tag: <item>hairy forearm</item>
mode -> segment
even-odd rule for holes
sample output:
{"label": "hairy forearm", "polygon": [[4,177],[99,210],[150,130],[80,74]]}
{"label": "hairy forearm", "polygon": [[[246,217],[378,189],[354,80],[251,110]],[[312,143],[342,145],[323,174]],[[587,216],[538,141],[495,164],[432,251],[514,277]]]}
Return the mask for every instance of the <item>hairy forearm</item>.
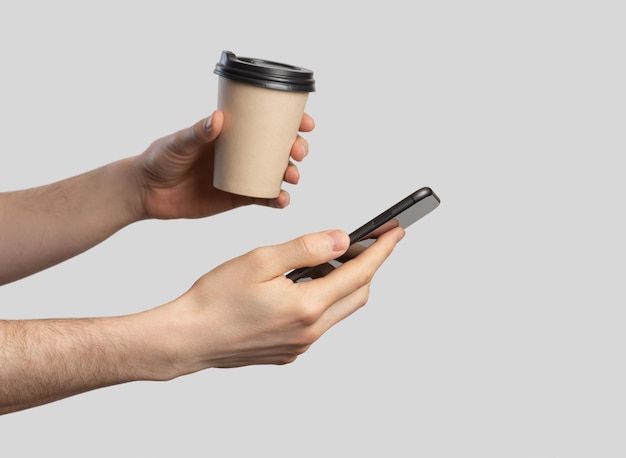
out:
{"label": "hairy forearm", "polygon": [[139,323],[141,319],[138,314],[124,317],[79,319],[0,321],[0,415],[37,406],[91,390],[137,380],[151,380],[168,378],[160,373],[167,364],[163,363],[163,352],[158,348],[159,340],[157,327]]}
{"label": "hairy forearm", "polygon": [[133,159],[125,159],[68,179],[44,186],[19,191],[0,193],[0,285],[28,276],[70,258],[96,245],[123,227],[137,220],[137,184],[133,174]]}

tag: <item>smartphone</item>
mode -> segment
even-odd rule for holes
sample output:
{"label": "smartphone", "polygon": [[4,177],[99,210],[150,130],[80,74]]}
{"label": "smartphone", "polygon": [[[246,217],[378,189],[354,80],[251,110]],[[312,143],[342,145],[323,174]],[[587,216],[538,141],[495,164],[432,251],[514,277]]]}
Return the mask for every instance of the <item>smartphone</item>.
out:
{"label": "smartphone", "polygon": [[430,187],[422,187],[390,207],[386,210],[349,234],[350,238],[350,247],[344,255],[330,262],[316,266],[306,267],[293,270],[285,275],[294,282],[308,281],[325,275],[348,260],[353,258],[374,242],[376,238],[385,232],[399,226],[405,229],[409,226],[429,213],[439,206],[441,200]]}

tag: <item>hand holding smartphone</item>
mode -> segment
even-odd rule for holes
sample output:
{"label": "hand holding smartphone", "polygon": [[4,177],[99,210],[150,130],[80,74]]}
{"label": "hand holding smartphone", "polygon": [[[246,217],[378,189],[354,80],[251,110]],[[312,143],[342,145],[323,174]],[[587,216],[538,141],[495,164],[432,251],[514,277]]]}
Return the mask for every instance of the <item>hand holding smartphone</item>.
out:
{"label": "hand holding smartphone", "polygon": [[350,247],[344,255],[328,263],[315,266],[300,268],[289,272],[286,276],[295,282],[306,281],[323,276],[348,260],[353,258],[374,242],[377,237],[387,231],[399,226],[405,229],[412,224],[435,209],[440,203],[440,199],[430,187],[422,187],[392,206],[349,234],[350,238]]}

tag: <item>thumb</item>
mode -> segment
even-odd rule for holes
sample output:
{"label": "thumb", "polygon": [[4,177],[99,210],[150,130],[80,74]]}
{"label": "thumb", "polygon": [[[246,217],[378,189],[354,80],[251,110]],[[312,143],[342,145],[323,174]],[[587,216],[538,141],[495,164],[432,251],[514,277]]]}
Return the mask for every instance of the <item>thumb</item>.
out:
{"label": "thumb", "polygon": [[197,122],[192,126],[182,130],[173,135],[168,145],[171,150],[175,152],[187,152],[194,155],[200,153],[204,148],[218,137],[222,129],[224,120],[223,112],[216,110],[208,117]]}
{"label": "thumb", "polygon": [[222,111],[216,110],[207,118],[199,122],[194,126],[194,130],[199,127],[201,127],[201,131],[198,135],[199,138],[203,138],[206,143],[211,142],[215,140],[219,135],[222,129],[224,120],[224,116]]}
{"label": "thumb", "polygon": [[313,266],[328,262],[342,255],[347,249],[350,243],[349,236],[344,231],[338,230],[332,230],[302,236],[288,242],[267,248],[271,250],[267,257],[272,266],[271,268],[264,271],[276,274],[282,274],[286,272],[297,268]]}

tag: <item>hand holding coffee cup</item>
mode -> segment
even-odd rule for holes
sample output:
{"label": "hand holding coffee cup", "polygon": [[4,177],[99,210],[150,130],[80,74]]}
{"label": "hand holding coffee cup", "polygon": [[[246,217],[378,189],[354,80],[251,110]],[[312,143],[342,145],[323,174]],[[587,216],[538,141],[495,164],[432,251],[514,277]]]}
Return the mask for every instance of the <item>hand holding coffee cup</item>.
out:
{"label": "hand holding coffee cup", "polygon": [[235,194],[263,198],[273,198],[279,195],[285,171],[289,163],[291,146],[296,138],[309,93],[315,91],[315,82],[312,71],[305,68],[256,58],[240,57],[229,51],[223,51],[220,61],[216,65],[214,72],[220,77],[218,81],[218,107],[224,114],[224,125],[215,145],[215,161],[213,183],[216,188]]}

